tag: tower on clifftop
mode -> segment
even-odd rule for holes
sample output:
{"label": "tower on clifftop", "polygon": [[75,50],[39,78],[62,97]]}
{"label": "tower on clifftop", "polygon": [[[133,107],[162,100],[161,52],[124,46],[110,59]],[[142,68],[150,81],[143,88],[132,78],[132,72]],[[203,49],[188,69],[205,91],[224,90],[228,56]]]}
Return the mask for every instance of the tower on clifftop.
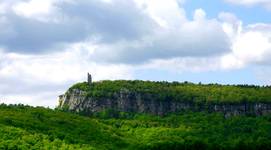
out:
{"label": "tower on clifftop", "polygon": [[92,83],[92,78],[91,74],[88,73],[87,76],[87,80],[89,85],[93,84]]}

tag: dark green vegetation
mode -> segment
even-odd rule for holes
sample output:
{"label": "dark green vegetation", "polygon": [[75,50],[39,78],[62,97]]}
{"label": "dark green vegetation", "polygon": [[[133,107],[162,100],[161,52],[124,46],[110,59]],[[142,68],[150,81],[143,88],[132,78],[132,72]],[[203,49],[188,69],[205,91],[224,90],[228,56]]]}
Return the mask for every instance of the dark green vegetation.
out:
{"label": "dark green vegetation", "polygon": [[[35,108],[27,106],[17,105],[0,105],[0,149],[87,149],[147,149],[166,149],[164,150],[173,149],[261,149],[271,149],[271,116],[250,117],[246,116],[232,117],[225,120],[223,115],[218,113],[213,113],[209,114],[204,112],[184,112],[180,114],[173,114],[163,117],[138,114],[130,114],[121,112],[105,111],[90,117],[85,117],[74,114],[39,107]],[[116,118],[109,118],[113,113]]]}
{"label": "dark green vegetation", "polygon": [[123,89],[127,89],[131,92],[135,92],[142,95],[151,94],[151,98],[157,100],[168,100],[188,102],[203,103],[237,103],[250,102],[254,103],[258,102],[271,103],[271,86],[265,86],[265,87],[250,85],[228,85],[210,84],[206,85],[202,84],[195,84],[187,82],[182,83],[176,82],[168,83],[170,82],[161,82],[141,81],[137,80],[133,81],[120,80],[116,81],[107,81],[95,82],[90,86],[85,82],[76,84],[68,90],[79,89],[87,92],[87,96],[98,98],[114,98],[114,94],[119,91]]}

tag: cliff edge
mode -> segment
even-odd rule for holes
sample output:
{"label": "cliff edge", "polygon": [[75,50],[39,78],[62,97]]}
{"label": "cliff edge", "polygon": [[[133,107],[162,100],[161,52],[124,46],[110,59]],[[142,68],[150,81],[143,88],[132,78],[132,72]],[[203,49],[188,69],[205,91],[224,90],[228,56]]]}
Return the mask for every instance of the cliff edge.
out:
{"label": "cliff edge", "polygon": [[103,111],[108,109],[125,112],[146,113],[156,115],[165,115],[169,113],[174,113],[182,111],[196,111],[219,112],[223,113],[226,117],[234,115],[260,115],[271,114],[271,87],[265,87],[242,85],[223,85],[213,84],[205,85],[189,83],[179,83],[140,81],[102,81],[100,82],[95,82],[90,85],[84,82],[77,84],[72,87],[63,95],[59,96],[59,108],[78,113],[83,113],[87,115]]}

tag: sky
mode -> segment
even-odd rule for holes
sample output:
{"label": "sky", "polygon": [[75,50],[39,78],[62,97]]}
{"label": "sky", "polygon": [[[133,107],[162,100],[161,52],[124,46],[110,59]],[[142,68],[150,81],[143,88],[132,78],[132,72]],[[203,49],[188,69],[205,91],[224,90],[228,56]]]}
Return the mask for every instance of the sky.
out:
{"label": "sky", "polygon": [[128,80],[179,81],[179,82],[188,81],[196,83],[245,84],[271,85],[271,0],[265,0],[151,0],[41,0],[0,0],[0,103],[15,104],[20,103],[35,106],[55,107],[58,103],[57,98],[62,94],[72,85],[78,82],[86,81],[87,71],[91,73],[94,81],[123,79]]}

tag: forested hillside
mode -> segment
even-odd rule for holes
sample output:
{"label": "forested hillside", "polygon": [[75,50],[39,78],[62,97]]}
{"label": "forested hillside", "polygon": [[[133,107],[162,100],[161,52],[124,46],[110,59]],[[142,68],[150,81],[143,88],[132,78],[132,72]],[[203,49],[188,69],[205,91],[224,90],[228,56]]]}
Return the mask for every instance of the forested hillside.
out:
{"label": "forested hillside", "polygon": [[254,115],[258,116],[262,115],[271,114],[271,86],[239,85],[230,85],[208,84],[197,84],[186,82],[182,83],[176,82],[163,82],[141,81],[137,80],[133,81],[127,80],[118,80],[116,81],[102,81],[91,83],[84,82],[82,83],[78,83],[69,88],[66,93],[60,96],[59,101],[59,107],[62,109],[87,115],[108,109],[112,109],[125,112],[145,113],[162,116],[171,113],[175,113],[185,111],[189,111],[200,112],[204,111],[211,112],[221,112],[226,117],[238,115]]}
{"label": "forested hillside", "polygon": [[[144,149],[148,150],[155,149],[162,149],[166,150],[171,149],[238,149],[271,149],[271,116],[262,116],[258,117],[244,116],[233,117],[225,119],[223,115],[219,113],[191,112],[183,112],[179,114],[171,114],[163,117],[140,114],[107,111],[101,112],[91,117],[85,117],[65,112],[38,107],[37,108],[19,105],[8,105],[1,104],[0,109],[0,149],[22,149],[26,150],[31,149],[118,149]],[[110,118],[111,114],[114,114],[114,118]]]}
{"label": "forested hillside", "polygon": [[[89,84],[85,82],[76,84],[70,88],[64,96],[67,107],[73,105],[77,113],[73,113],[69,109],[65,109],[64,105],[53,110],[41,107],[34,107],[19,105],[0,105],[0,149],[20,149],[24,150],[33,149],[99,149],[103,150],[112,149],[150,150],[199,149],[271,149],[271,115],[268,113],[260,115],[250,114],[246,114],[234,115],[230,117],[225,117],[225,112],[221,111],[195,111],[192,108],[200,105],[192,105],[190,109],[184,109],[178,112],[170,112],[159,115],[151,115],[152,109],[157,110],[162,112],[167,109],[171,110],[175,104],[180,106],[184,103],[203,104],[208,108],[212,105],[212,110],[228,106],[232,112],[234,106],[238,106],[234,112],[242,111],[243,105],[238,104],[245,103],[245,112],[249,108],[266,112],[270,112],[269,108],[271,101],[271,88],[269,87],[242,85],[195,84],[186,82],[182,83],[174,82],[126,81],[121,80],[119,81],[102,81]],[[80,116],[82,109],[90,110],[99,108],[99,111],[93,111],[93,113],[87,113]],[[143,110],[148,110],[141,113],[138,111],[128,111],[136,109]],[[135,108],[134,104],[140,104]],[[174,101],[179,103],[170,103]],[[250,103],[254,105],[246,105]]]}
{"label": "forested hillside", "polygon": [[129,91],[138,93],[142,95],[147,94],[152,94],[152,99],[157,100],[163,101],[167,100],[180,101],[192,102],[205,103],[231,103],[254,102],[266,102],[271,103],[271,86],[240,85],[230,85],[208,84],[197,84],[186,82],[181,83],[177,82],[160,82],[144,81],[136,80],[132,81],[126,80],[119,80],[115,81],[105,81],[95,82],[90,85],[86,82],[76,84],[68,90],[79,89],[87,92],[87,96],[91,97],[100,98],[114,98],[114,94],[124,89]]}

